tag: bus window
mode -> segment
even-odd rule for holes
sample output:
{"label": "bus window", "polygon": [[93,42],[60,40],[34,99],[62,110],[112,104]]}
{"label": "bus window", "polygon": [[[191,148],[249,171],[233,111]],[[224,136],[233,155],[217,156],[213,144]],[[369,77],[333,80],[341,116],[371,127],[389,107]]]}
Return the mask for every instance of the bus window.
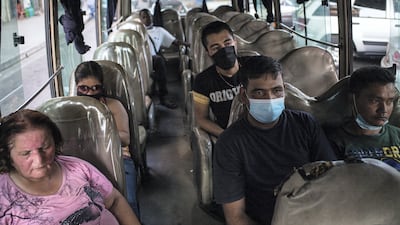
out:
{"label": "bus window", "polygon": [[[48,63],[47,60],[44,11],[42,1],[27,1],[20,0],[16,1],[2,1],[1,10],[1,20],[0,79],[0,103],[3,115],[6,115],[16,110],[37,91],[39,87],[46,83],[49,77]],[[37,98],[26,107],[33,108],[45,100],[51,98],[51,93],[50,88],[46,88]]]}

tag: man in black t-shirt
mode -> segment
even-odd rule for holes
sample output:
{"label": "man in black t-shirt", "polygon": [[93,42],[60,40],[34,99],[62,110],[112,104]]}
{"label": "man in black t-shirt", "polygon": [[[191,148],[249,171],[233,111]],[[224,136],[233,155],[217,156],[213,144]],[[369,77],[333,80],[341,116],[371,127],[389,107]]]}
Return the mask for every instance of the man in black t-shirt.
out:
{"label": "man in black t-shirt", "polygon": [[[232,100],[239,93],[240,85],[238,78],[239,64],[236,53],[236,42],[234,38],[233,33],[229,26],[225,23],[220,21],[215,21],[205,26],[202,31],[202,43],[208,54],[213,59],[214,64],[196,76],[193,89],[193,96],[196,122],[198,126],[213,135],[218,137],[227,126],[228,122]],[[210,119],[209,112],[210,107],[216,119],[215,122]]]}
{"label": "man in black t-shirt", "polygon": [[304,112],[285,109],[284,101],[285,93],[280,64],[274,59],[264,56],[253,56],[241,68],[241,82],[243,86],[240,91],[241,100],[246,106],[247,111],[245,116],[233,124],[222,133],[216,143],[213,160],[213,175],[214,195],[216,202],[222,204],[226,221],[228,225],[270,224],[272,219],[275,201],[274,188],[282,182],[294,169],[312,161],[325,160],[334,160],[335,156],[327,139],[320,126],[310,114]]}

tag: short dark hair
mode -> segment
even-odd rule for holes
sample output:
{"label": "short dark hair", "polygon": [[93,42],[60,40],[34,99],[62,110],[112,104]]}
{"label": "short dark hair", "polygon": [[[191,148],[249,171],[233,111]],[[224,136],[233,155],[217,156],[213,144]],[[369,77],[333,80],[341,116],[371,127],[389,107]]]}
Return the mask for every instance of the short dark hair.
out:
{"label": "short dark hair", "polygon": [[23,109],[10,114],[0,120],[0,173],[7,173],[13,170],[14,168],[11,161],[10,152],[13,146],[13,141],[16,135],[27,131],[33,129],[37,129],[37,128],[46,130],[52,137],[54,141],[56,150],[56,155],[61,154],[61,148],[63,144],[63,139],[60,131],[56,124],[47,116],[41,112],[27,109]]}
{"label": "short dark hair", "polygon": [[85,61],[87,62],[82,62],[82,63],[78,65],[75,71],[75,81],[76,85],[80,80],[90,77],[94,77],[99,80],[102,85],[103,83],[104,75],[101,67],[97,62],[93,61]]}
{"label": "short dark hair", "polygon": [[224,30],[226,30],[230,33],[233,38],[234,36],[233,32],[229,25],[224,22],[220,21],[215,21],[208,24],[202,29],[201,38],[202,43],[205,49],[207,50],[207,36],[211,35],[209,34],[214,34],[219,33]]}
{"label": "short dark hair", "polygon": [[145,13],[151,16],[152,14],[150,10],[146,8],[144,8],[139,11],[139,15],[143,13]]}
{"label": "short dark hair", "polygon": [[245,87],[247,87],[249,79],[257,79],[265,75],[266,74],[270,74],[275,80],[278,75],[282,73],[282,68],[280,63],[276,60],[270,57],[264,56],[251,56],[246,58],[241,64],[240,71],[240,80],[241,84]]}
{"label": "short dark hair", "polygon": [[379,83],[383,85],[390,83],[395,83],[395,78],[396,80],[395,74],[389,69],[384,68],[377,66],[365,66],[354,71],[351,76],[349,84],[350,92],[357,94],[363,89],[368,87],[370,84],[375,83]]}

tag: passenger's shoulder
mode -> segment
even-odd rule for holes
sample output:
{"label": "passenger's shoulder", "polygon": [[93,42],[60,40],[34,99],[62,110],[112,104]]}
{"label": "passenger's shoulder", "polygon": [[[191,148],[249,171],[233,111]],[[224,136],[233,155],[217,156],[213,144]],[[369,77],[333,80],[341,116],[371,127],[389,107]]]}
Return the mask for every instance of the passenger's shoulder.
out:
{"label": "passenger's shoulder", "polygon": [[397,133],[400,134],[400,128],[391,124],[387,124],[385,129],[386,129],[393,133]]}
{"label": "passenger's shoulder", "polygon": [[233,123],[227,128],[224,131],[220,136],[219,138],[222,138],[220,137],[231,139],[232,137],[239,136],[243,135],[244,129],[246,127],[247,123],[245,119],[243,118],[241,118]]}
{"label": "passenger's shoulder", "polygon": [[294,118],[292,119],[309,120],[315,121],[315,119],[313,115],[307,112],[298,110],[286,109],[285,109],[284,113],[289,117]]}

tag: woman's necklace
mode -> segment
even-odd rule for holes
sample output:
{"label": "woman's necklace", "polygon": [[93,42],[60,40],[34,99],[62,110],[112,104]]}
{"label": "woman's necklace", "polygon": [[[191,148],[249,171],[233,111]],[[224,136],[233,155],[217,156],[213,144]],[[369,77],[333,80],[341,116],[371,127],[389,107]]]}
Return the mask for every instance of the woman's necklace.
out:
{"label": "woman's necklace", "polygon": [[217,72],[219,76],[226,84],[232,88],[235,88],[235,86],[230,83],[223,78],[223,74],[222,76],[219,72]]}

